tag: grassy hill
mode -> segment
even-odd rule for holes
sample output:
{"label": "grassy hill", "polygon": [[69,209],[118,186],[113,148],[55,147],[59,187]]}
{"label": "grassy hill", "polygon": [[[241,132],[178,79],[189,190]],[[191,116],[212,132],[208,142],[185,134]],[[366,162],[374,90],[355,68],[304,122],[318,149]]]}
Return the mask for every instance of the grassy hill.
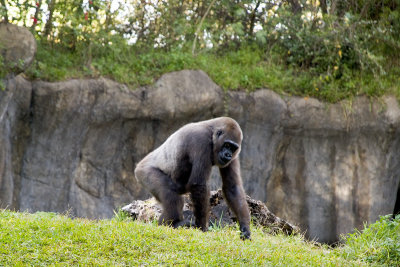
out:
{"label": "grassy hill", "polygon": [[109,266],[142,265],[202,265],[219,266],[223,265],[262,266],[347,266],[384,265],[395,266],[400,264],[400,217],[393,221],[385,218],[361,232],[347,238],[344,245],[333,248],[304,240],[301,236],[270,235],[255,227],[252,228],[252,240],[245,242],[239,239],[238,228],[211,229],[206,233],[191,229],[175,229],[132,221],[119,214],[113,220],[100,220],[72,219],[65,215],[40,212],[33,214],[0,210],[0,266],[86,265]]}

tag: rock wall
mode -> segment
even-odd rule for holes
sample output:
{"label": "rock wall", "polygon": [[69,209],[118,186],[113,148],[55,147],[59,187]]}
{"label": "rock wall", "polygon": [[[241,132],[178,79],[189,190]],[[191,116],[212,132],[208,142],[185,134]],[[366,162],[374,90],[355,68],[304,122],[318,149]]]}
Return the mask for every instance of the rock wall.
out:
{"label": "rock wall", "polygon": [[[311,238],[324,242],[335,242],[341,233],[347,233],[367,222],[375,221],[379,215],[392,213],[395,206],[400,177],[400,111],[396,98],[389,96],[372,100],[362,97],[334,104],[326,104],[313,99],[280,96],[270,90],[262,89],[252,93],[223,91],[203,71],[185,70],[164,75],[154,85],[130,90],[125,86],[104,78],[58,82],[28,81],[21,76],[6,79],[6,89],[0,93],[0,206],[19,210],[64,212],[68,210],[75,216],[94,218],[112,218],[114,210],[137,199],[150,197],[136,182],[133,173],[136,162],[159,145],[173,132],[186,123],[224,115],[234,117],[242,127],[244,138],[240,159],[246,192],[253,198],[261,200],[278,216],[296,224]],[[221,185],[217,170],[213,171],[212,190]]]}
{"label": "rock wall", "polygon": [[[235,92],[224,93],[203,71],[182,71],[164,75],[155,85],[132,91],[122,85],[106,79],[76,80],[54,83],[38,81],[30,82],[20,77],[10,80],[6,91],[0,93],[3,97],[11,89],[14,93],[1,124],[0,141],[1,205],[21,210],[70,211],[77,216],[93,218],[107,218],[113,216],[113,210],[136,199],[143,199],[149,196],[137,183],[133,174],[135,164],[147,153],[158,146],[173,132],[185,123],[223,115],[231,116],[239,122],[244,132],[243,148],[241,154],[242,173],[246,191],[251,197],[265,201],[270,209],[279,216],[297,224],[311,236],[327,242],[336,240],[340,234],[350,232],[355,227],[360,227],[364,221],[374,221],[381,215],[393,212],[399,183],[400,145],[399,125],[400,111],[396,99],[388,96],[372,102],[364,97],[335,104],[326,104],[313,99],[280,96],[269,90],[259,90],[253,93]],[[213,190],[220,186],[218,174],[214,171],[212,182]]]}

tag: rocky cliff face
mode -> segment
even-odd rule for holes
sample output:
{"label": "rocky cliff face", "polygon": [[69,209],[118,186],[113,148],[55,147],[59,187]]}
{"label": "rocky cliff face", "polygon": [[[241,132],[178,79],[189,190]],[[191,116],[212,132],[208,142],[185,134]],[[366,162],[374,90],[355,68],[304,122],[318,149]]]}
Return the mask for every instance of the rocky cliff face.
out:
{"label": "rocky cliff face", "polygon": [[262,199],[277,215],[299,224],[309,237],[317,237],[320,241],[330,242],[337,240],[340,234],[351,232],[355,227],[361,227],[363,223],[375,221],[379,215],[393,213],[399,186],[400,173],[399,148],[399,124],[400,112],[396,99],[388,97],[373,101],[363,97],[335,104],[326,104],[313,99],[290,97],[282,98],[267,90],[260,90],[249,95],[234,92],[229,94],[231,104],[228,114],[238,119],[246,134],[241,160],[247,192],[256,199]]}
{"label": "rocky cliff face", "polygon": [[[400,181],[400,110],[396,99],[389,96],[373,100],[362,97],[334,104],[326,104],[313,99],[280,96],[269,90],[263,89],[249,94],[242,92],[223,92],[203,71],[185,71],[165,74],[152,86],[130,90],[124,86],[104,78],[51,83],[39,81],[28,81],[20,76],[6,80],[6,90],[0,92],[0,154],[0,206],[19,210],[63,212],[69,210],[73,215],[91,218],[108,218],[113,216],[113,210],[137,199],[150,197],[136,182],[133,172],[136,162],[159,145],[173,132],[186,123],[226,115],[235,118],[242,127],[244,138],[240,159],[246,192],[253,198],[264,201],[274,214],[296,224],[312,238],[325,242],[335,242],[340,234],[349,232],[367,222],[375,221],[379,215],[393,213]],[[214,169],[212,181],[213,190],[220,186],[218,172]]]}

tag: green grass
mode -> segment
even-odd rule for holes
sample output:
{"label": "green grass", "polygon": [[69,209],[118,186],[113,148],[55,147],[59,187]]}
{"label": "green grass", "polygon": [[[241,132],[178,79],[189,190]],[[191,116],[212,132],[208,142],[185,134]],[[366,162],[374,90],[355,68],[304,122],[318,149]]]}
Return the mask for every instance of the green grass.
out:
{"label": "green grass", "polygon": [[382,216],[380,220],[368,226],[366,224],[363,231],[357,231],[353,234],[348,235],[345,240],[347,245],[343,250],[343,255],[350,259],[362,259],[364,262],[375,263],[386,266],[400,266],[400,215],[397,215],[395,220],[391,220],[391,216]]}
{"label": "green grass", "polygon": [[[384,94],[395,94],[400,100],[400,73],[399,68],[393,68],[385,75],[377,76],[366,72],[350,70],[344,70],[341,78],[313,73],[313,70],[304,70],[291,66],[286,66],[276,54],[264,52],[256,47],[244,47],[236,51],[224,52],[207,51],[194,55],[184,49],[177,49],[169,51],[148,49],[143,51],[122,43],[118,43],[104,47],[94,47],[91,51],[92,55],[88,57],[86,51],[74,52],[67,49],[38,42],[38,50],[34,64],[26,72],[31,79],[39,79],[51,81],[58,81],[73,78],[95,77],[104,76],[125,84],[134,89],[140,86],[152,84],[164,73],[186,69],[200,69],[206,72],[212,80],[225,90],[243,90],[250,92],[260,88],[268,88],[280,94],[313,97],[330,102],[334,102],[359,95],[378,97]],[[92,58],[89,64],[87,58]]]}
{"label": "green grass", "polygon": [[52,213],[39,212],[34,214],[13,212],[6,210],[0,210],[0,266],[19,266],[32,265],[36,266],[51,265],[69,266],[74,265],[116,266],[133,265],[162,265],[222,266],[361,266],[369,264],[359,252],[368,249],[355,245],[350,246],[359,248],[356,253],[346,245],[334,249],[306,241],[300,236],[268,235],[258,228],[252,226],[252,241],[242,241],[236,228],[211,229],[211,231],[204,233],[194,229],[174,229],[153,224],[146,224],[125,219],[120,215],[111,220],[100,220],[72,219],[66,216]]}

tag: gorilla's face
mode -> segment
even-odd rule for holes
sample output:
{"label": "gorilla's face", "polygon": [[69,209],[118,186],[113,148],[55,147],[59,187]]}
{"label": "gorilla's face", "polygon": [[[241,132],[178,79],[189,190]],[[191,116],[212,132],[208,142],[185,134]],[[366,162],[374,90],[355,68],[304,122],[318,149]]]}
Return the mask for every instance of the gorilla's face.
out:
{"label": "gorilla's face", "polygon": [[225,129],[221,129],[215,132],[214,155],[214,161],[217,166],[222,168],[228,166],[231,161],[236,158],[240,151],[240,146],[242,138],[242,133],[234,128],[229,130]]}
{"label": "gorilla's face", "polygon": [[239,146],[239,145],[231,140],[225,140],[220,151],[218,153],[218,165],[223,166],[227,165],[232,159],[235,152],[238,150]]}

